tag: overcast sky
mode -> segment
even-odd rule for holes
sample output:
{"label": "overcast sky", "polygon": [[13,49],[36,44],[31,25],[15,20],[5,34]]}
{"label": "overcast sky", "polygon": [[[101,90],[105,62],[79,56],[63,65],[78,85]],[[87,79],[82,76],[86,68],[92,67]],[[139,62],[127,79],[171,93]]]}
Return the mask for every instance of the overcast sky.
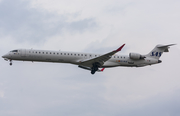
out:
{"label": "overcast sky", "polygon": [[120,67],[105,69],[103,73],[97,73],[91,76],[90,72],[79,68],[75,65],[67,64],[27,62],[14,61],[13,66],[9,66],[10,63],[1,58],[0,63],[0,115],[3,116],[111,116],[180,116],[180,74],[179,70],[180,60],[180,0],[127,0],[70,0],[0,0],[0,54],[1,56],[14,49],[21,48],[32,49],[55,50],[97,53],[103,54],[111,51],[126,43],[125,47],[118,54],[128,55],[130,51],[143,54],[147,54],[158,44],[178,44],[170,48],[170,53],[164,53],[161,58],[162,62],[161,64],[138,68],[130,68]]}

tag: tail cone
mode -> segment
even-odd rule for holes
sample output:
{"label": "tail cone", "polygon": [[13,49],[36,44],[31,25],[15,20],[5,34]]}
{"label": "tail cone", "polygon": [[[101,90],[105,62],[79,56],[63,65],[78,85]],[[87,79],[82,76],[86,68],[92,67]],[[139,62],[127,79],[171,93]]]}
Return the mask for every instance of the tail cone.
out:
{"label": "tail cone", "polygon": [[158,63],[161,63],[163,61],[159,60],[158,59]]}

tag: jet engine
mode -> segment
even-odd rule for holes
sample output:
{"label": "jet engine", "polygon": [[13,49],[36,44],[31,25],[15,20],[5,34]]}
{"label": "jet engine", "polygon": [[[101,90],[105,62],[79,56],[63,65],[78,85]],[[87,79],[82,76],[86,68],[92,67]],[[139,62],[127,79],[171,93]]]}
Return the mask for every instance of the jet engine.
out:
{"label": "jet engine", "polygon": [[136,53],[129,53],[129,55],[130,59],[137,60],[146,58],[146,57],[140,54]]}

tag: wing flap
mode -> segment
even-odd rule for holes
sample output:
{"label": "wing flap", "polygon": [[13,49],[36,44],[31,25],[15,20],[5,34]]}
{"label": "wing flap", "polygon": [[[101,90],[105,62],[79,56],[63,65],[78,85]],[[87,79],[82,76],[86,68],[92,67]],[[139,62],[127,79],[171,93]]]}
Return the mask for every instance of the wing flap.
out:
{"label": "wing flap", "polygon": [[[83,69],[91,71],[91,68],[89,67],[87,67],[79,65],[78,67]],[[96,71],[100,72],[103,72],[105,68],[102,68],[100,71],[99,69]]]}

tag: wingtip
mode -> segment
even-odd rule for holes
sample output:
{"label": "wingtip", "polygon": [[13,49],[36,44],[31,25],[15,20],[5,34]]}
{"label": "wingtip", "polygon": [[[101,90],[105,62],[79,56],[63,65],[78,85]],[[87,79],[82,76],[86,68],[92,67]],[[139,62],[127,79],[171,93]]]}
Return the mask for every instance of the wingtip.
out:
{"label": "wingtip", "polygon": [[102,67],[101,72],[103,72],[105,68],[103,68]]}
{"label": "wingtip", "polygon": [[121,49],[126,45],[124,44],[116,50],[116,52],[121,51]]}

